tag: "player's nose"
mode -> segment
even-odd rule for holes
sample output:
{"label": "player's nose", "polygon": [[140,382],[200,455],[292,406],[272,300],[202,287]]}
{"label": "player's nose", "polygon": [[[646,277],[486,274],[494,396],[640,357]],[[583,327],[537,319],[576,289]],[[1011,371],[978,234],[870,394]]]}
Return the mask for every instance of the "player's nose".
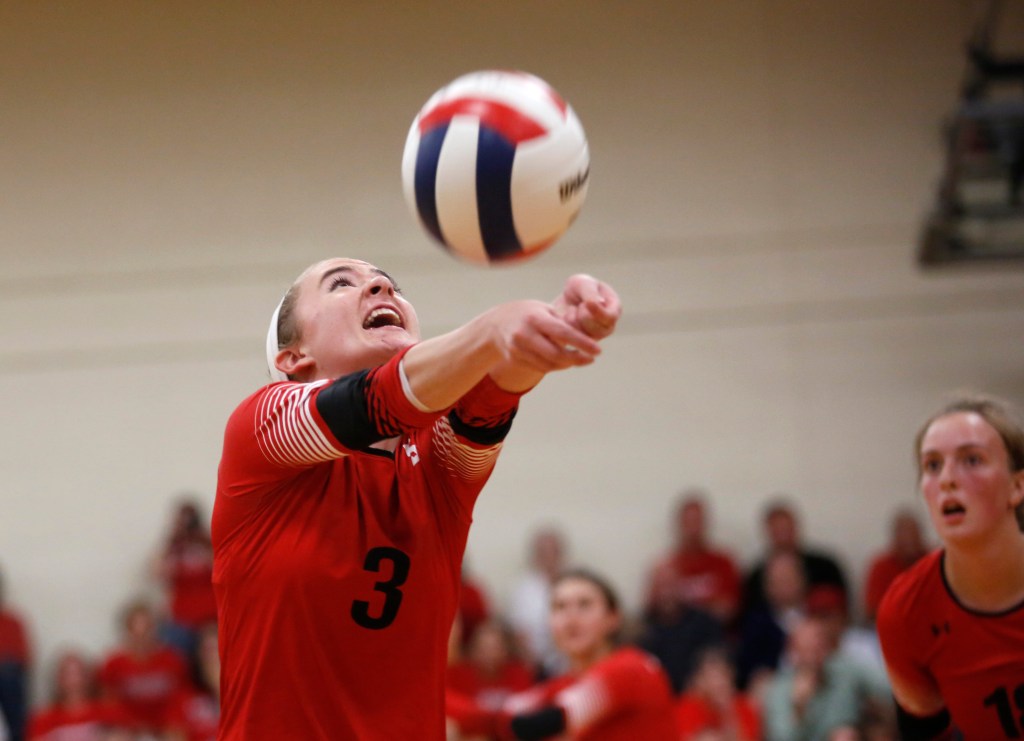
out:
{"label": "player's nose", "polygon": [[954,468],[953,462],[947,462],[943,464],[938,477],[940,488],[945,491],[953,490],[957,488],[957,480]]}
{"label": "player's nose", "polygon": [[366,283],[364,287],[365,291],[371,295],[377,295],[382,294],[389,295],[393,295],[394,291],[391,282],[385,277],[381,275],[376,275]]}

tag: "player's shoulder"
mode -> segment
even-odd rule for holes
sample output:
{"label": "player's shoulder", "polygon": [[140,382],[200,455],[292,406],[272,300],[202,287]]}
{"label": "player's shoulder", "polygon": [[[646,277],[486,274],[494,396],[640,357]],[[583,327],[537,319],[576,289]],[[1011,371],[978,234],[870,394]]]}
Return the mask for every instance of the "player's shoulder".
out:
{"label": "player's shoulder", "polygon": [[613,672],[627,672],[632,674],[660,678],[666,674],[658,658],[638,647],[629,645],[618,648],[603,661],[606,671]]}
{"label": "player's shoulder", "polygon": [[635,646],[625,646],[617,649],[592,669],[592,676],[603,684],[619,697],[631,697],[644,705],[669,705],[672,700],[672,688],[668,675],[656,657]]}
{"label": "player's shoulder", "polygon": [[257,388],[239,402],[233,411],[231,416],[248,415],[253,411],[262,408],[271,408],[286,403],[293,403],[299,399],[307,399],[319,389],[329,384],[332,381],[324,379],[311,382],[295,382],[289,381],[273,382]]}
{"label": "player's shoulder", "polygon": [[908,616],[921,608],[927,600],[934,599],[937,594],[945,595],[942,577],[942,549],[937,549],[922,557],[917,562],[895,577],[883,596],[878,611],[878,624],[880,632],[889,622]]}

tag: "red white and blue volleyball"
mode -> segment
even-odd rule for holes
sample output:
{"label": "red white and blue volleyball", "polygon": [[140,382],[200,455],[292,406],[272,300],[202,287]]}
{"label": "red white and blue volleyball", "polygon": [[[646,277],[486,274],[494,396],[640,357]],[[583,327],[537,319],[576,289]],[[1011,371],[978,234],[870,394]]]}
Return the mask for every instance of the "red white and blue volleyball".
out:
{"label": "red white and blue volleyball", "polygon": [[401,163],[404,193],[411,210],[426,231],[455,256],[467,262],[485,265],[513,261],[537,255],[557,240],[574,221],[587,195],[590,160],[585,132],[572,108],[546,81],[525,72],[490,70],[463,75],[433,94],[412,121]]}

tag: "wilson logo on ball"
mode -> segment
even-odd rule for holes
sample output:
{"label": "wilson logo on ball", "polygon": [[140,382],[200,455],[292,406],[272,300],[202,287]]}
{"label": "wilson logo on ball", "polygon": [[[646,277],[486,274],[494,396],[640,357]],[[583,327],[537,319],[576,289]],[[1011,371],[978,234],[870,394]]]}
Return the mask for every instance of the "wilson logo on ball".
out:
{"label": "wilson logo on ball", "polygon": [[403,188],[409,206],[426,231],[456,256],[481,265],[537,255],[560,237],[574,220],[585,198],[589,173],[589,153],[583,129],[570,106],[543,80],[522,72],[488,71],[462,76],[433,95],[416,116],[408,135],[402,161]]}

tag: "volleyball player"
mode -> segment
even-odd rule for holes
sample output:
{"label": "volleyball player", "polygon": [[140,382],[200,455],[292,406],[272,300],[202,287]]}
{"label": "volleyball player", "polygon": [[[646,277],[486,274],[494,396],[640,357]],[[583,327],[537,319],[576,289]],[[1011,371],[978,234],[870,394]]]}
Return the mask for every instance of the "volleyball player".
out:
{"label": "volleyball player", "polygon": [[582,741],[672,741],[679,736],[669,678],[655,658],[637,648],[617,645],[616,638],[623,625],[617,594],[603,578],[587,570],[578,569],[563,573],[553,585],[550,618],[553,637],[558,648],[568,659],[570,668],[567,673],[510,699],[505,706],[507,717],[499,734],[504,738],[527,740],[566,738]]}
{"label": "volleyball player", "polygon": [[312,265],[295,282],[275,312],[267,338],[271,375],[284,381],[264,387],[242,402],[227,423],[212,527],[222,660],[221,741],[277,739],[442,739],[446,642],[457,604],[460,568],[475,500],[491,471],[522,396],[549,372],[591,364],[601,350],[596,341],[613,333],[621,308],[613,288],[586,275],[572,276],[555,302],[523,301],[500,304],[445,335],[421,341],[417,314],[387,274],[366,262],[338,257]]}
{"label": "volleyball player", "polygon": [[985,399],[963,399],[952,403],[927,421],[916,438],[920,485],[932,522],[943,547],[925,556],[893,582],[879,608],[877,626],[895,696],[902,736],[916,740],[958,738],[988,741],[1024,737],[1024,533],[1024,431],[1001,404]]}

